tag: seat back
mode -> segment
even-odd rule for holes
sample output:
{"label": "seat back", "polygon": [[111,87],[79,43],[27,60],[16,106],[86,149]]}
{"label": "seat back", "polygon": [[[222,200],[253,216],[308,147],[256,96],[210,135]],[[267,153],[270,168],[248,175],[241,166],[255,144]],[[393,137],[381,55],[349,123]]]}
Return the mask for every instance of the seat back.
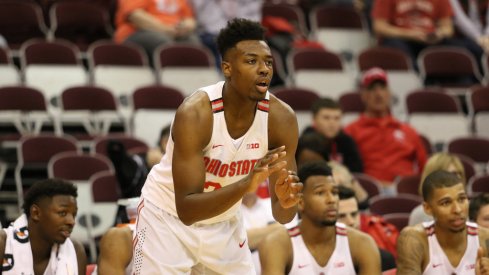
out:
{"label": "seat back", "polygon": [[421,198],[417,196],[409,194],[399,194],[394,197],[379,195],[374,197],[370,199],[370,211],[375,214],[382,215],[394,213],[407,213],[409,214],[412,210],[423,202]]}

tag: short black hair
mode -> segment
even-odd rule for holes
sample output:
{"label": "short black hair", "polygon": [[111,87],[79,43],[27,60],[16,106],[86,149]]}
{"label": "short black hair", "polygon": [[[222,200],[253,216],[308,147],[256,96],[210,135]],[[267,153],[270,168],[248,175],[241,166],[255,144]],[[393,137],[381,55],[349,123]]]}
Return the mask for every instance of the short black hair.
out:
{"label": "short black hair", "polygon": [[355,192],[350,188],[346,187],[342,185],[339,185],[338,187],[339,195],[339,199],[341,200],[345,200],[353,198],[357,198],[355,196]]}
{"label": "short black hair", "polygon": [[313,116],[316,116],[318,112],[322,109],[330,109],[341,110],[340,106],[338,102],[330,98],[324,97],[326,98],[321,98],[313,102],[312,107],[311,105],[311,110],[313,114]]}
{"label": "short black hair", "polygon": [[236,46],[236,44],[242,41],[249,40],[265,40],[265,29],[259,22],[253,21],[246,19],[240,18],[236,18],[227,22],[227,26],[220,31],[218,36],[216,40],[220,54],[224,58],[227,51],[232,48]]}
{"label": "short black hair", "polygon": [[434,189],[450,187],[454,186],[461,183],[463,184],[463,180],[453,173],[442,170],[438,170],[433,172],[427,176],[422,184],[422,193],[424,201],[427,202],[431,198]]}
{"label": "short black hair", "polygon": [[477,217],[481,208],[486,205],[489,205],[489,194],[487,193],[481,193],[475,197],[470,200],[469,209],[469,219],[474,222],[476,222]]}
{"label": "short black hair", "polygon": [[298,142],[298,146],[296,156],[299,156],[300,152],[305,149],[308,149],[313,151],[323,156],[327,156],[327,150],[326,146],[327,142],[326,138],[321,134],[315,131],[309,131],[311,132],[306,132],[299,137]]}
{"label": "short black hair", "polygon": [[57,195],[66,195],[70,196],[77,197],[77,187],[73,183],[60,179],[47,179],[35,183],[29,188],[24,197],[23,211],[29,218],[30,214],[30,209],[32,205],[38,203],[41,199],[46,198],[51,198]]}
{"label": "short black hair", "polygon": [[[161,129],[159,140],[163,139],[163,137],[168,136],[170,135],[171,125],[167,125],[166,127],[162,128],[162,131]],[[158,147],[159,145],[159,141],[157,145]]]}
{"label": "short black hair", "polygon": [[312,176],[332,176],[332,171],[330,167],[328,166],[326,161],[312,161],[314,162],[309,162],[300,167],[298,172],[298,176],[305,188],[307,178],[311,177]]}

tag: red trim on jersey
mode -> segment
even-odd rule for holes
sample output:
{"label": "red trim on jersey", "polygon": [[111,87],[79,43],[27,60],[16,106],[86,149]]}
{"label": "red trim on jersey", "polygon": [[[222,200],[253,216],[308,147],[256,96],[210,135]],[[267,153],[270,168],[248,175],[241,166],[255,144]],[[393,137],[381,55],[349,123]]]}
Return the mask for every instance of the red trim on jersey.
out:
{"label": "red trim on jersey", "polygon": [[467,234],[470,235],[478,235],[478,228],[470,226],[467,226]]}
{"label": "red trim on jersey", "polygon": [[213,112],[216,113],[224,110],[223,100],[222,98],[218,98],[218,99],[211,101],[212,109]]}
{"label": "red trim on jersey", "polygon": [[265,111],[263,112],[268,112],[269,110],[269,100],[264,99],[264,100],[259,101],[257,106],[258,110]]}
{"label": "red trim on jersey", "polygon": [[[142,199],[138,206],[137,210],[138,216],[139,218],[140,213],[144,207],[144,199]],[[137,234],[134,234],[133,242],[133,251],[136,246],[138,242]],[[138,223],[139,219],[137,217],[136,224],[136,233],[137,231]]]}
{"label": "red trim on jersey", "polygon": [[433,225],[429,226],[431,227],[425,228],[427,236],[430,236],[434,234],[435,233],[434,224]]}
{"label": "red trim on jersey", "polygon": [[340,227],[336,226],[336,234],[338,235],[347,236],[347,229],[345,228]]}
{"label": "red trim on jersey", "polygon": [[288,229],[289,236],[291,237],[295,237],[301,234],[299,226],[295,226],[295,227]]}

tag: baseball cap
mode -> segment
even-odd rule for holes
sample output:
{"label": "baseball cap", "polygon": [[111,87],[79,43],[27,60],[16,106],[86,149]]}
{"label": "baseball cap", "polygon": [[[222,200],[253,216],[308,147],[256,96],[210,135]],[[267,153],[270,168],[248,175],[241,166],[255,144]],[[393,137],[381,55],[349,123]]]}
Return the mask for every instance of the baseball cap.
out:
{"label": "baseball cap", "polygon": [[361,80],[361,83],[362,87],[366,87],[367,88],[373,83],[377,81],[381,82],[387,85],[388,81],[386,72],[382,69],[378,67],[373,67],[363,73]]}

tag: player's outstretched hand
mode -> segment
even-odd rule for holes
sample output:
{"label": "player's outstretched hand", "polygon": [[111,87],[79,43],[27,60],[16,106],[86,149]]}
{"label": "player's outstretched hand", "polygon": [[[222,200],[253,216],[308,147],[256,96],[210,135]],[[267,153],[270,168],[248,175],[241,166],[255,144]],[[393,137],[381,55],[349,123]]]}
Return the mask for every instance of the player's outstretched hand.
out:
{"label": "player's outstretched hand", "polygon": [[484,256],[484,249],[481,247],[479,247],[477,255],[476,268],[476,275],[489,275],[489,258]]}
{"label": "player's outstretched hand", "polygon": [[287,163],[284,159],[286,155],[285,146],[283,146],[270,150],[268,152],[264,157],[257,162],[253,170],[250,174],[249,186],[246,192],[255,192],[259,185],[263,182],[272,174],[286,167]]}
{"label": "player's outstretched hand", "polygon": [[281,169],[277,180],[275,184],[275,192],[280,203],[283,208],[288,208],[292,207],[298,203],[299,201],[302,189],[303,186],[298,177],[294,171],[288,171],[285,169]]}

